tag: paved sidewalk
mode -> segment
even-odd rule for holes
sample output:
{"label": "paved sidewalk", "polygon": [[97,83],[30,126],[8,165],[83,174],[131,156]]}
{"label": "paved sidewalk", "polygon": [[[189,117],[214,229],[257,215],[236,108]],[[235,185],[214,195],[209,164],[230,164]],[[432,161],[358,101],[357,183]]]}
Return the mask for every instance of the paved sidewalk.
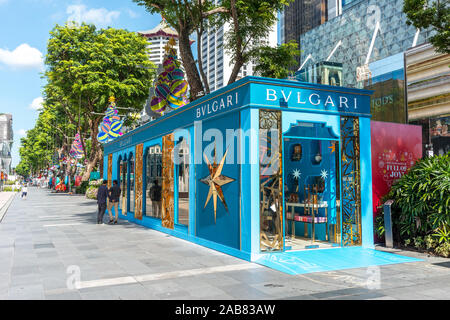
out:
{"label": "paved sidewalk", "polygon": [[[96,202],[85,198],[50,193],[43,189],[29,188],[28,199],[15,198],[0,225],[0,299],[181,299],[350,299],[450,299],[450,259],[431,257],[417,253],[392,250],[396,253],[426,259],[421,262],[291,276],[256,264],[251,263],[151,230],[122,221],[117,225],[96,225]],[[81,281],[78,288],[73,286],[79,274]]]}
{"label": "paved sidewalk", "polygon": [[13,192],[0,192],[0,222],[6,212],[8,206],[9,206],[12,199],[15,195],[17,193]]}

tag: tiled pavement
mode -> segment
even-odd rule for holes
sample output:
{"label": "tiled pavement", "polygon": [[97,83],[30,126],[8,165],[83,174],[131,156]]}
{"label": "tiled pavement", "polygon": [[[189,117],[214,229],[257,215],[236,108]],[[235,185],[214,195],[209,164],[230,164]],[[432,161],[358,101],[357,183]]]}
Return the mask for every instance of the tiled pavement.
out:
{"label": "tiled pavement", "polygon": [[[79,196],[50,194],[47,190],[30,188],[28,199],[23,200],[16,196],[0,225],[0,299],[234,299],[429,299],[450,299],[450,259],[439,258],[408,252],[397,252],[421,258],[426,261],[403,264],[292,276],[254,264],[148,229],[122,221],[119,225],[96,225],[96,203]],[[69,289],[78,267],[80,271],[81,283],[79,288]]]}

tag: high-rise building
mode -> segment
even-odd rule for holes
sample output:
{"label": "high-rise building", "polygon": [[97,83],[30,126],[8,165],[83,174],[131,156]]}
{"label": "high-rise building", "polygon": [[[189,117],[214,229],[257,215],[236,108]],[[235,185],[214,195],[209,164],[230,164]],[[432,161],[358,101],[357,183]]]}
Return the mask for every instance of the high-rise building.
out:
{"label": "high-rise building", "polygon": [[[211,92],[219,89],[227,85],[233,69],[233,65],[230,53],[224,48],[225,42],[224,38],[228,31],[233,27],[228,22],[219,28],[208,27],[201,37],[201,51],[203,66],[203,70],[207,78]],[[258,45],[264,44],[275,47],[277,44],[277,23],[275,23],[270,32],[268,38]],[[250,61],[241,68],[238,77],[238,79],[248,76],[254,75],[254,61]]]}
{"label": "high-rise building", "polygon": [[296,0],[284,9],[284,42],[288,42],[294,40],[298,42],[301,35],[310,30],[326,22],[327,20],[327,0]]}
{"label": "high-rise building", "polygon": [[0,171],[1,171],[9,175],[11,171],[11,161],[12,159],[11,154],[11,150],[13,142],[12,116],[11,114],[0,114]]}
{"label": "high-rise building", "polygon": [[450,67],[450,54],[437,53],[431,44],[427,43],[410,49],[406,51],[405,56],[407,84],[408,118],[409,123],[422,125],[423,131],[423,148],[424,154],[430,155],[443,154],[450,152]]}
{"label": "high-rise building", "polygon": [[[301,61],[298,74],[311,73],[317,70],[323,73],[315,78],[317,83],[332,84],[331,76],[340,81],[334,81],[338,86],[355,87],[370,89],[376,91],[372,96],[372,110],[373,120],[406,123],[405,68],[403,54],[409,48],[426,42],[430,35],[430,30],[417,31],[415,27],[406,24],[407,19],[403,11],[403,0],[361,0],[345,1],[336,2],[339,14],[330,19],[331,9],[328,5],[328,21],[300,35],[300,47],[302,51]],[[329,69],[326,65],[340,66],[341,70],[337,72]]]}
{"label": "high-rise building", "polygon": [[170,28],[163,19],[160,24],[151,30],[137,32],[147,38],[150,43],[148,47],[150,51],[150,60],[157,65],[162,65],[165,53],[165,48],[170,39],[173,38],[176,40],[176,45],[175,47],[178,53],[179,52],[178,39],[178,33],[174,30]]}

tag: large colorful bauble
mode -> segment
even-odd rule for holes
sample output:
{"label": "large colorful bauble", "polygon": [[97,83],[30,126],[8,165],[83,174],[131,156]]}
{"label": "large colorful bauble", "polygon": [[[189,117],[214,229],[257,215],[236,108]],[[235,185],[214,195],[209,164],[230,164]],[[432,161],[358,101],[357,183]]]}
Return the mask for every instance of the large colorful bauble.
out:
{"label": "large colorful bauble", "polygon": [[157,79],[158,82],[161,83],[165,83],[169,80],[168,75],[169,73],[165,71],[161,73],[160,73]]}
{"label": "large colorful bauble", "polygon": [[110,119],[112,123],[117,122],[115,121],[120,121],[120,117],[118,116],[112,116]]}
{"label": "large colorful bauble", "polygon": [[174,66],[175,62],[174,63],[175,59],[173,57],[169,57],[167,58],[163,61],[163,65],[164,69],[170,68],[170,67]]}
{"label": "large colorful bauble", "polygon": [[97,136],[97,140],[102,143],[103,143],[107,142],[108,138],[108,133],[100,132],[99,133]]}
{"label": "large colorful bauble", "polygon": [[171,74],[174,81],[177,80],[183,80],[184,78],[184,72],[179,68],[177,68],[173,70]]}
{"label": "large colorful bauble", "polygon": [[182,97],[186,92],[188,88],[188,83],[184,80],[176,80],[172,82],[170,93],[176,97]]}
{"label": "large colorful bauble", "polygon": [[168,85],[164,84],[160,84],[155,88],[155,92],[157,95],[158,96],[162,98],[162,99],[166,99],[171,90],[170,89]]}
{"label": "large colorful bauble", "polygon": [[113,135],[119,136],[120,130],[122,129],[123,123],[122,121],[116,121],[112,123],[111,128],[110,135],[112,131],[115,134]]}
{"label": "large colorful bauble", "polygon": [[103,122],[101,126],[101,130],[100,131],[107,134],[110,130],[111,129],[111,125],[109,123]]}
{"label": "large colorful bauble", "polygon": [[171,93],[168,97],[167,101],[168,101],[170,107],[174,109],[177,109],[184,105],[183,100],[181,97],[176,97]]}
{"label": "large colorful bauble", "polygon": [[151,109],[155,112],[160,113],[164,111],[167,105],[167,100],[164,99],[158,96],[159,97],[153,97],[150,103]]}
{"label": "large colorful bauble", "polygon": [[106,115],[103,119],[103,123],[111,125],[112,122],[110,117],[106,117]]}
{"label": "large colorful bauble", "polygon": [[106,116],[109,117],[113,116],[118,114],[118,110],[114,108],[111,106],[109,106],[106,112]]}

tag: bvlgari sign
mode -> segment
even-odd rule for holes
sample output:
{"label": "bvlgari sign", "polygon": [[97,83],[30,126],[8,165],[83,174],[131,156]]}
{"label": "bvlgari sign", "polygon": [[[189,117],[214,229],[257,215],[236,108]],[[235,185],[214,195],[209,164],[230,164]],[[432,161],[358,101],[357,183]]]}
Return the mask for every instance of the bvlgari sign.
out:
{"label": "bvlgari sign", "polygon": [[[370,99],[369,95],[365,95],[335,91],[307,89],[287,88],[273,86],[269,87],[264,87],[256,85],[251,87],[252,105],[304,109],[310,111],[326,111],[332,113],[339,113],[370,114]],[[195,119],[198,120],[210,117],[245,105],[244,99],[247,95],[246,92],[236,91],[215,97],[195,107]]]}
{"label": "bvlgari sign", "polygon": [[239,91],[231,94],[220,96],[205,103],[196,108],[196,119],[202,118],[206,116],[210,116],[214,114],[228,110],[235,107],[239,104]]}
{"label": "bvlgari sign", "polygon": [[[363,94],[359,93],[352,93],[353,89],[341,88],[329,88],[323,85],[320,89],[306,88],[294,88],[278,87],[264,88],[262,93],[259,89],[252,96],[252,100],[259,99],[263,105],[302,109],[311,112],[317,111],[322,112],[352,114],[360,115],[363,114],[370,114],[370,99],[369,92]],[[264,101],[261,101],[263,97]]]}
{"label": "bvlgari sign", "polygon": [[266,89],[266,101],[278,101],[281,97],[288,105],[292,98],[292,102],[300,106],[302,105],[317,106],[321,105],[325,107],[325,109],[330,108],[336,108],[344,110],[358,110],[358,101],[356,97],[351,100],[345,96],[339,96],[338,99],[334,98],[329,94],[315,93],[305,93],[297,90],[293,96],[293,90],[285,92],[285,90],[281,90],[281,95],[279,96],[275,89]]}

